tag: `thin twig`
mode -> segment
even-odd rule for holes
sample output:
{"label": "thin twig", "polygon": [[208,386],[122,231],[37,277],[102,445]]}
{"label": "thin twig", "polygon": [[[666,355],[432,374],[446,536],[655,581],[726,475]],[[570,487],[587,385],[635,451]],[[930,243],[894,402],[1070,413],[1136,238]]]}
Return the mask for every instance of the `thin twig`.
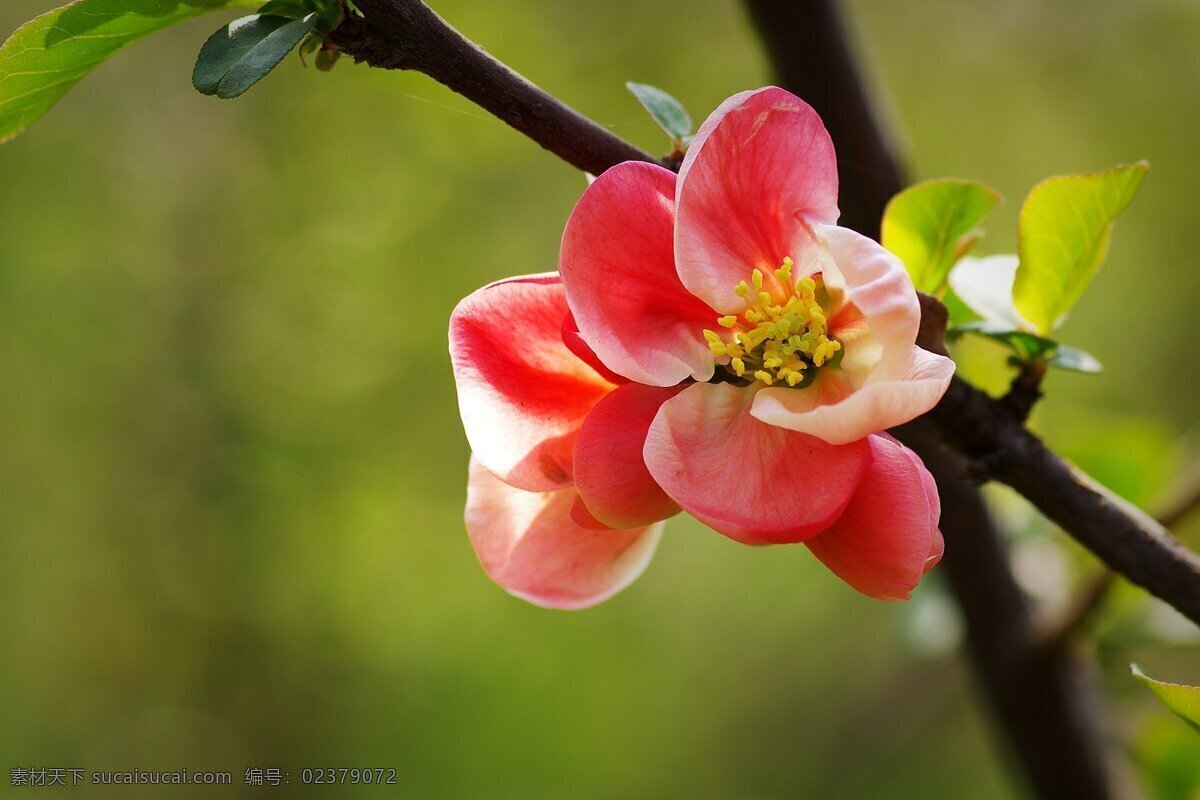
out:
{"label": "thin twig", "polygon": [[1042,382],[1049,366],[1041,359],[1020,363],[1017,374],[1011,383],[1009,391],[1001,398],[1001,402],[1007,406],[1014,417],[1022,422],[1027,420],[1034,406],[1043,395]]}
{"label": "thin twig", "polygon": [[416,0],[358,0],[357,5],[366,18],[349,14],[329,38],[332,43],[358,61],[382,68],[418,70],[461,94],[567,162],[595,176],[617,163],[633,160],[659,162],[653,156],[637,148],[562,103],[503,64],[458,32],[424,3]]}

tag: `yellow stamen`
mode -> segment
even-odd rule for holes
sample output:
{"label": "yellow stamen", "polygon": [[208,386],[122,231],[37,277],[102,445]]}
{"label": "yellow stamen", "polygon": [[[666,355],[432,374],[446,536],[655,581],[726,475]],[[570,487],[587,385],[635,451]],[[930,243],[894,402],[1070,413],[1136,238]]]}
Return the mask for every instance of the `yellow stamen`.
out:
{"label": "yellow stamen", "polygon": [[[773,274],[779,285],[773,293],[764,289],[764,272],[759,269],[752,270],[749,281],[739,281],[733,291],[745,301],[746,307],[741,313],[722,316],[716,320],[720,327],[732,331],[732,342],[710,329],[703,332],[707,344],[719,363],[738,377],[750,376],[768,386],[783,382],[792,387],[807,383],[808,370],[828,364],[842,348],[842,343],[829,337],[827,311],[818,298],[820,276],[806,276],[795,281],[793,273],[794,261],[786,257]],[[820,295],[828,301],[826,293],[820,290]]]}

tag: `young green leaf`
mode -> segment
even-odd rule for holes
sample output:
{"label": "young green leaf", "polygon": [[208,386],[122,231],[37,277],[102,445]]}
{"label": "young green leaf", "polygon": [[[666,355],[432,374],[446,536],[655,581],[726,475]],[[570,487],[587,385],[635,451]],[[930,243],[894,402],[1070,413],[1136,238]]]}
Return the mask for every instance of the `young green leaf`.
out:
{"label": "young green leaf", "polygon": [[193,73],[193,83],[200,93],[227,99],[239,96],[273,69],[298,44],[314,29],[318,15],[311,13],[301,20],[295,20],[277,16],[252,15],[234,21],[217,32],[205,42],[199,54]]}
{"label": "young green leaf", "polygon": [[268,1],[256,10],[259,16],[273,16],[286,17],[292,19],[302,19],[317,9],[312,8],[310,3],[305,0],[266,0]]}
{"label": "young green leaf", "polygon": [[1166,706],[1198,733],[1200,733],[1200,687],[1163,682],[1152,678],[1145,674],[1137,664],[1131,664],[1132,674],[1143,681]]}
{"label": "young green leaf", "polygon": [[973,181],[943,179],[920,183],[906,189],[892,198],[885,209],[882,226],[882,244],[904,262],[917,290],[933,294],[941,293],[951,268],[981,237],[977,226],[984,216],[1001,202],[1000,194],[984,184]]}
{"label": "young green leaf", "polygon": [[968,308],[987,321],[1007,326],[1011,331],[1029,327],[1021,318],[1013,304],[1012,288],[1018,264],[1016,255],[995,255],[981,258],[965,257],[949,272],[949,284],[954,293]]}
{"label": "young green leaf", "polygon": [[1115,218],[1129,204],[1140,185],[1149,164],[1143,161],[1134,164],[1118,166],[1102,172],[1052,177],[1035,186],[1026,198],[1019,217],[1019,266],[1014,285],[1014,300],[1019,311],[1043,336],[1051,333],[1075,304],[1106,257]]}
{"label": "young green leaf", "polygon": [[627,81],[626,86],[659,126],[677,145],[681,145],[683,141],[692,131],[692,122],[690,116],[680,102],[666,92],[653,86]]}
{"label": "young green leaf", "polygon": [[1098,373],[1103,371],[1103,365],[1092,355],[1080,349],[1059,344],[1047,359],[1047,363],[1052,366],[1073,371],[1087,373]]}
{"label": "young green leaf", "polygon": [[75,84],[101,62],[146,35],[207,12],[228,8],[255,6],[260,0],[78,0],[40,16],[20,28],[0,46],[0,142],[11,139],[43,114]]}
{"label": "young green leaf", "polygon": [[960,336],[964,333],[972,333],[992,339],[1009,348],[1019,360],[1026,362],[1042,358],[1056,349],[1057,343],[1051,340],[1026,331],[1014,330],[1003,324],[985,321],[978,321],[957,326],[948,332],[951,337]]}

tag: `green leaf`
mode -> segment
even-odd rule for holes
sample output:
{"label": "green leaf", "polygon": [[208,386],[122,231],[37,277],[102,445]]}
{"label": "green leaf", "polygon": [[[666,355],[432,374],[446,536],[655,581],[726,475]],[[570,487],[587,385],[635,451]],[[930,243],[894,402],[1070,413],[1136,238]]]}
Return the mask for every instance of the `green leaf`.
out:
{"label": "green leaf", "polygon": [[261,16],[275,16],[286,17],[290,19],[302,19],[315,10],[306,0],[269,0],[256,11]]}
{"label": "green leaf", "polygon": [[692,131],[692,122],[690,116],[680,102],[666,92],[653,86],[627,81],[626,86],[664,132],[678,145],[682,145],[683,141]]}
{"label": "green leaf", "polygon": [[1169,709],[1188,724],[1195,732],[1200,733],[1200,687],[1163,682],[1149,677],[1135,664],[1131,664],[1132,674],[1142,680]]}
{"label": "green leaf", "polygon": [[1047,359],[1047,363],[1055,367],[1085,373],[1098,373],[1103,371],[1103,365],[1092,355],[1080,349],[1059,344]]}
{"label": "green leaf", "polygon": [[976,227],[984,216],[1001,202],[1001,195],[983,183],[953,179],[943,179],[919,183],[904,190],[892,198],[885,209],[882,226],[882,244],[901,259],[905,265],[917,289],[932,294],[940,294],[951,268],[978,240],[982,234]]}
{"label": "green leaf", "polygon": [[1042,359],[1049,365],[1068,370],[1087,373],[1100,373],[1104,367],[1095,357],[1080,349],[1060,344],[1054,340],[1020,329],[1014,329],[1004,323],[984,320],[959,324],[947,331],[952,340],[968,332],[992,339],[1009,348],[1019,360],[1027,362]]}
{"label": "green leaf", "polygon": [[317,21],[317,14],[312,13],[298,21],[276,16],[251,15],[234,21],[217,32],[206,41],[199,54],[193,73],[193,83],[200,93],[227,99],[239,96],[278,65],[286,55],[312,31]]}
{"label": "green leaf", "polygon": [[1020,317],[1013,303],[1012,288],[1018,264],[1016,255],[996,255],[982,258],[964,257],[949,273],[949,284],[955,295],[971,310],[987,321],[1004,325],[1013,330],[1029,327]]}
{"label": "green leaf", "polygon": [[962,324],[948,331],[953,338],[966,333],[972,333],[993,339],[1009,348],[1021,361],[1030,361],[1044,357],[1058,346],[1056,342],[1026,331],[1012,329],[1004,324],[986,321]]}
{"label": "green leaf", "polygon": [[1075,304],[1106,257],[1115,217],[1129,205],[1150,164],[1143,162],[1118,166],[1102,172],[1052,177],[1035,186],[1026,198],[1019,217],[1019,266],[1014,286],[1014,300],[1019,311],[1043,335],[1051,333]]}
{"label": "green leaf", "polygon": [[76,83],[107,58],[146,35],[207,12],[228,8],[258,5],[256,0],[78,0],[40,16],[18,29],[0,48],[0,143],[11,139],[43,114]]}

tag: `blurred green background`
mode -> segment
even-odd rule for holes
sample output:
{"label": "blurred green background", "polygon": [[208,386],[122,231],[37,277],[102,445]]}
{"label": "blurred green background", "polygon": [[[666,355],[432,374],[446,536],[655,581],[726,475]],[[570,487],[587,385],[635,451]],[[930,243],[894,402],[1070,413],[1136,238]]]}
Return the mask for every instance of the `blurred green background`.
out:
{"label": "blurred green background", "polygon": [[[399,783],[385,794],[404,798],[1007,798],[1019,796],[956,649],[954,614],[934,579],[905,607],[855,595],[800,548],[748,549],[677,518],[644,578],[608,604],[579,614],[543,611],[506,596],[479,569],[461,524],[467,454],[445,350],[447,316],[458,299],[493,278],[554,268],[562,225],[584,185],[583,176],[421,75],[380,72],[342,62],[329,76],[289,62],[237,103],[201,97],[188,83],[198,45],[225,20],[214,14],[148,40],[103,66],[0,155],[0,768],[22,767],[232,770],[233,788],[180,790],[184,796],[241,797],[246,767],[288,769],[293,783],[275,796],[364,796],[368,789],[297,786],[302,767],[396,767]],[[1101,377],[1053,374],[1037,423],[1053,444],[1142,504],[1161,501],[1196,434],[1200,276],[1196,192],[1200,135],[1200,4],[1177,0],[862,3],[848,4],[868,64],[920,178],[951,175],[987,180],[1007,195],[980,252],[1009,252],[1022,194],[1043,176],[1147,158],[1154,164],[1140,196],[1119,223],[1109,262],[1061,334],[1108,365]],[[771,80],[749,24],[736,2],[665,3],[444,0],[433,5],[461,30],[545,88],[647,149],[667,145],[622,86],[629,78],[668,88],[700,119],[727,95]],[[1159,678],[1200,682],[1200,653],[1184,628],[1131,590],[1111,610],[1101,643],[1112,739],[1169,772],[1200,762],[1195,742],[1123,672],[1134,655]],[[1022,502],[998,490],[994,499],[1018,535],[1015,559],[1030,590],[1054,602],[1096,564],[1037,523]],[[994,388],[1004,377],[1001,352],[982,344],[965,347],[966,373]],[[46,0],[3,0],[0,37],[52,5]],[[79,788],[71,796],[150,796],[151,790]],[[1188,797],[1188,779],[1161,778],[1160,796]]]}

